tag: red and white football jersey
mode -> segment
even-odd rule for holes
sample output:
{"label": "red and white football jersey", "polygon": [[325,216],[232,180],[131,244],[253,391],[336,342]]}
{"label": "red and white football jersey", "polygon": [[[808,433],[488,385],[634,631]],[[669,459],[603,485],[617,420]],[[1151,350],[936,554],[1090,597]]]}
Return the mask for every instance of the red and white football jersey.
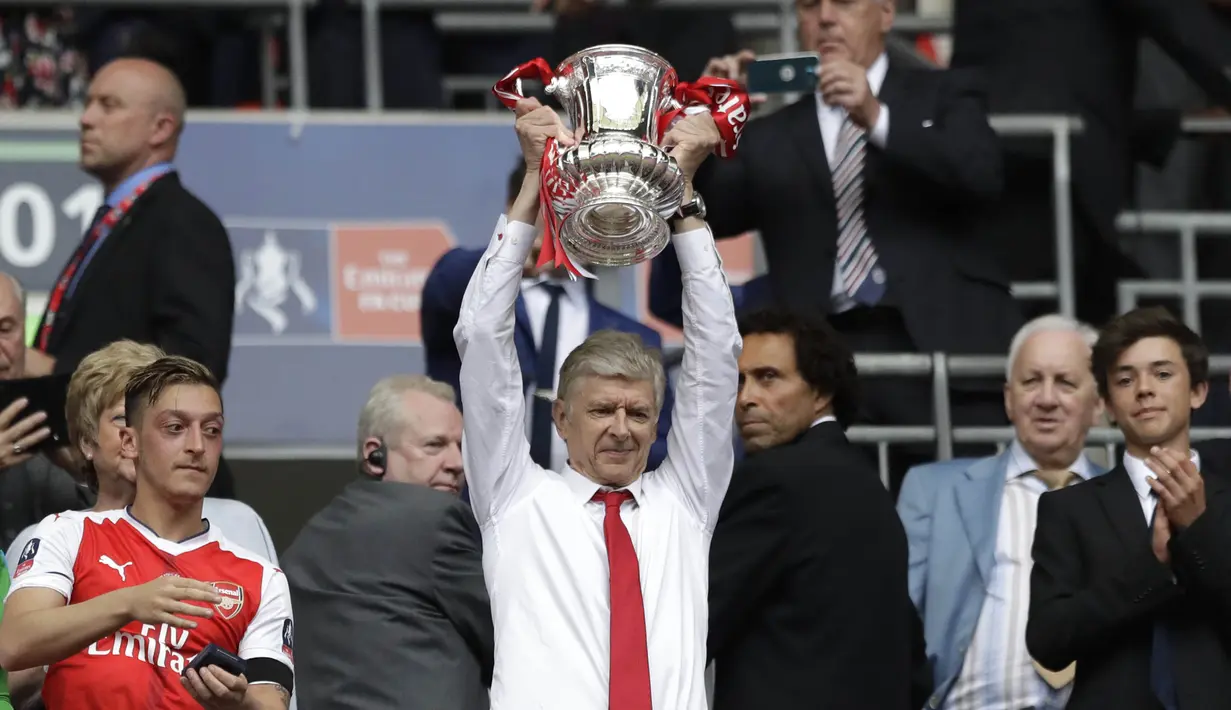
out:
{"label": "red and white football jersey", "polygon": [[173,575],[211,583],[224,601],[214,606],[213,618],[190,617],[199,624],[196,629],[181,629],[162,624],[144,624],[134,621],[48,669],[42,695],[48,710],[200,709],[181,684],[180,675],[194,656],[212,642],[244,659],[265,658],[278,661],[292,671],[293,621],[289,591],[284,574],[259,556],[227,541],[214,526],[194,537],[178,542],[162,539],[126,510],[52,515],[43,520],[16,562],[11,592],[32,587],[55,589],[74,605],[113,591]]}

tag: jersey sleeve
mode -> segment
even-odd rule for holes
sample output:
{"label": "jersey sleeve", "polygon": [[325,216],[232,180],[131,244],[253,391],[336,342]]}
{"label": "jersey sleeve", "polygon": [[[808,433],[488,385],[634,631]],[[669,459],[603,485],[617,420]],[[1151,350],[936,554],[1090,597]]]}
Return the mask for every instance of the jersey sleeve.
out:
{"label": "jersey sleeve", "polygon": [[[260,604],[239,645],[238,655],[246,660],[264,658],[283,663],[292,673],[294,668],[293,657],[294,625],[289,588],[285,575],[275,568],[266,567],[264,587]],[[262,681],[250,678],[250,682],[255,683]]]}
{"label": "jersey sleeve", "polygon": [[57,591],[67,600],[71,600],[75,579],[74,568],[84,532],[84,523],[80,517],[56,514],[47,517],[39,523],[32,537],[28,540],[15,561],[11,560],[13,580],[8,596],[22,589],[31,588],[48,588]]}

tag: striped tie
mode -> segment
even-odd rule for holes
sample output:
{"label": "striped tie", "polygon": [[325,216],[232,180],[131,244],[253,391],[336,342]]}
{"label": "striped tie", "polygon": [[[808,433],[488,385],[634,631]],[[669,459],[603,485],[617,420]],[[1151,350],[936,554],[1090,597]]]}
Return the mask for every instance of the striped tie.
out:
{"label": "striped tie", "polygon": [[885,291],[884,271],[878,267],[878,257],[867,229],[863,213],[863,171],[866,149],[866,136],[863,130],[854,124],[847,115],[843,122],[838,139],[836,153],[840,158],[833,171],[833,181],[838,221],[837,258],[839,275],[843,292],[857,303],[870,306],[879,302]]}

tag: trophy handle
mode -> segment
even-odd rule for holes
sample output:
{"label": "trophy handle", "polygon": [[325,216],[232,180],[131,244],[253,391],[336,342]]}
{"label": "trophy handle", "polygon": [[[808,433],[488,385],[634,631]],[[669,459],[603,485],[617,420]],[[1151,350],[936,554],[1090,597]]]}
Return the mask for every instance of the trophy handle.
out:
{"label": "trophy handle", "polygon": [[741,136],[750,114],[750,104],[747,94],[739,84],[731,80],[709,77],[704,77],[695,82],[682,82],[676,85],[668,108],[662,115],[659,122],[660,131],[659,144],[668,130],[694,108],[703,108],[708,110],[714,120],[722,139],[715,151],[720,157],[729,158],[735,154]]}
{"label": "trophy handle", "polygon": [[554,72],[545,60],[540,57],[520,65],[510,72],[493,86],[493,93],[507,108],[514,109],[518,101],[527,98],[521,91],[521,78],[537,79],[550,88],[556,79]]}

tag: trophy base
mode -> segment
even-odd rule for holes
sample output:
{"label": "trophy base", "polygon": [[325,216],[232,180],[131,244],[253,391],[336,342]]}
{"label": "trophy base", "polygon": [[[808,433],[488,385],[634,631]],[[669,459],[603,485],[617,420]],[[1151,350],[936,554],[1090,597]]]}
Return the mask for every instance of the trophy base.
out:
{"label": "trophy base", "polygon": [[666,220],[639,200],[619,195],[601,194],[585,202],[562,221],[560,237],[568,252],[585,263],[597,266],[619,267],[634,265],[651,259],[658,255],[669,243],[671,231]]}

